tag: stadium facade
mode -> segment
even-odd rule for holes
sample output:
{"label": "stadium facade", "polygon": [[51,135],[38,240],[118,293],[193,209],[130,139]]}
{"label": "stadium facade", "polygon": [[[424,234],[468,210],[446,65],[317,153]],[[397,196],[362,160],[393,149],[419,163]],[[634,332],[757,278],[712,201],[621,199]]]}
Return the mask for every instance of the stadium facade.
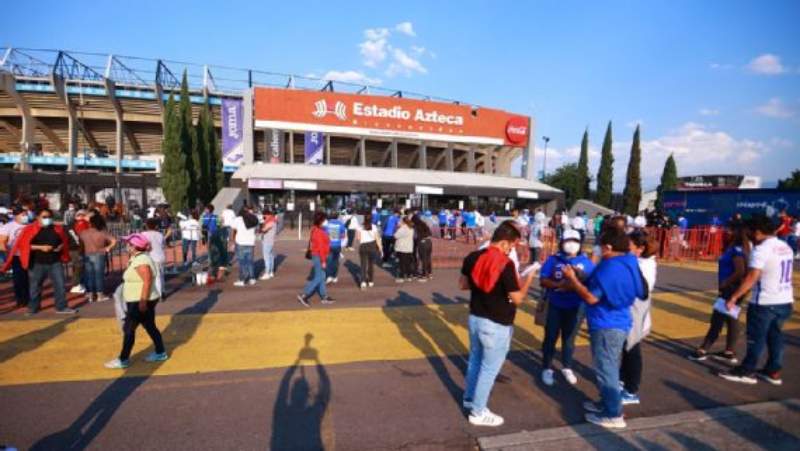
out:
{"label": "stadium facade", "polygon": [[[0,54],[0,165],[19,173],[61,173],[89,181],[91,175],[116,174],[117,184],[135,174],[148,174],[151,181],[160,171],[163,109],[170,92],[177,92],[179,70],[188,69],[191,101],[195,118],[206,101],[211,107],[231,187],[262,202],[300,208],[351,205],[473,206],[500,211],[513,206],[530,206],[563,202],[563,192],[533,180],[533,151],[529,151],[534,124],[530,117],[505,111],[399,91],[282,74],[127,57],[48,50],[4,48]],[[523,157],[523,177],[511,176],[513,160]]]}

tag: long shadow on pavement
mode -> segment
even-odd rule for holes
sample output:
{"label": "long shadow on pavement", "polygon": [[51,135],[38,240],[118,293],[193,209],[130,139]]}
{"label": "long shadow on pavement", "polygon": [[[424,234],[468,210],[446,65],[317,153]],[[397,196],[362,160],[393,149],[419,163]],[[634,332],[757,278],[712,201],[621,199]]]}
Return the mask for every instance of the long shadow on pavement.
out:
{"label": "long shadow on pavement", "polygon": [[[147,363],[146,374],[126,377],[124,372],[116,379],[65,429],[43,438],[32,446],[30,450],[49,450],[53,449],[66,450],[86,449],[101,432],[124,402],[160,367],[160,363]],[[213,290],[202,300],[176,313],[162,332],[167,349],[170,353],[190,340],[201,324],[203,315],[209,312],[219,299],[220,290]],[[134,362],[139,362],[151,347],[150,346],[130,358]],[[141,364],[130,367],[141,370]]]}
{"label": "long shadow on pavement", "polygon": [[[299,352],[296,362],[288,368],[281,380],[273,411],[272,430],[270,449],[277,450],[291,449],[302,450],[318,450],[325,449],[327,441],[323,429],[323,422],[332,392],[330,379],[319,358],[318,350],[310,346],[313,335],[308,332],[305,336],[305,345]],[[317,386],[315,391],[306,375],[304,362],[315,366],[317,377]],[[299,372],[299,377],[294,376]]]}
{"label": "long shadow on pavement", "polygon": [[73,316],[57,322],[40,329],[29,332],[0,343],[0,363],[4,362],[16,356],[33,350],[43,345],[56,337],[65,331],[67,326],[79,318]]}
{"label": "long shadow on pavement", "polygon": [[[757,447],[765,447],[769,449],[797,449],[800,444],[800,437],[788,432],[743,411],[739,411],[739,417],[716,418],[715,422],[723,426],[746,441]],[[674,391],[692,405],[696,409],[707,409],[724,405],[700,392],[674,381],[667,381],[663,384]],[[794,443],[792,448],[784,448],[785,444]],[[751,427],[743,427],[743,423],[749,423]],[[770,445],[764,443],[765,438],[769,440]],[[731,389],[736,389],[733,383]]]}

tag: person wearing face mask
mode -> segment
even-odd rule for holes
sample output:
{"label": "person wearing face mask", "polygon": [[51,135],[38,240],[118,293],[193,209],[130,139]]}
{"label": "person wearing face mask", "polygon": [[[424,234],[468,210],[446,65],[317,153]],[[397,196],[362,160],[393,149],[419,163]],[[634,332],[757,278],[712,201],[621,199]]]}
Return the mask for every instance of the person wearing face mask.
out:
{"label": "person wearing face mask", "polygon": [[127,269],[123,273],[122,297],[125,302],[125,316],[123,326],[123,344],[119,357],[105,363],[105,367],[111,369],[123,369],[129,367],[129,360],[135,341],[135,331],[141,323],[154,343],[154,351],[144,359],[148,362],[162,362],[169,358],[164,346],[162,336],[155,323],[155,310],[160,294],[156,286],[157,269],[155,264],[149,255],[150,244],[146,236],[140,233],[136,233],[122,238],[126,242],[130,258]]}
{"label": "person wearing face mask", "polygon": [[0,230],[0,249],[6,252],[7,256],[4,266],[3,272],[5,272],[10,265],[13,271],[13,285],[17,307],[26,306],[30,298],[30,289],[28,273],[26,269],[22,267],[22,262],[20,258],[19,250],[12,253],[11,249],[13,248],[21,232],[29,223],[29,217],[27,211],[17,208],[13,213],[13,220],[4,225]]}
{"label": "person wearing face mask", "polygon": [[469,412],[469,422],[474,425],[496,427],[504,424],[504,419],[487,408],[490,393],[496,378],[506,358],[510,346],[516,309],[525,299],[534,275],[533,270],[521,282],[514,264],[508,256],[522,237],[511,219],[500,224],[495,230],[487,248],[470,253],[463,261],[459,283],[461,290],[470,290],[470,313],[468,323],[470,350],[462,406]]}
{"label": "person wearing face mask", "polygon": [[553,360],[557,341],[561,335],[562,355],[562,375],[571,386],[577,383],[577,378],[571,368],[575,338],[583,318],[583,302],[576,292],[569,288],[568,283],[564,276],[564,268],[570,265],[585,281],[592,273],[595,266],[586,254],[582,253],[580,244],[581,236],[577,230],[565,230],[562,235],[560,251],[547,259],[542,267],[540,274],[541,285],[544,290],[547,307],[544,341],[542,345],[543,369],[541,376],[542,381],[547,387],[554,384]]}
{"label": "person wearing face mask", "polygon": [[[62,263],[69,263],[69,245],[66,234],[62,226],[53,224],[52,212],[48,208],[44,208],[39,211],[36,222],[24,228],[12,248],[12,256],[18,252],[22,267],[28,270],[30,285],[30,298],[27,315],[32,315],[38,312],[41,300],[42,288],[45,278],[49,277],[52,283],[56,309],[56,313],[65,314],[75,314],[77,310],[69,308],[66,299],[64,275]],[[3,269],[7,269],[7,262]]]}

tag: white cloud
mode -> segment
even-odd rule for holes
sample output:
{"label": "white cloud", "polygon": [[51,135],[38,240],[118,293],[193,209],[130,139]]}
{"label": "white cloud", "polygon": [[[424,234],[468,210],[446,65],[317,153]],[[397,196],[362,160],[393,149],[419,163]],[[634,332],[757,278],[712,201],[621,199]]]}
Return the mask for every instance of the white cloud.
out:
{"label": "white cloud", "polygon": [[713,62],[709,64],[709,68],[716,70],[728,70],[733,68],[733,65]]}
{"label": "white cloud", "polygon": [[778,137],[774,137],[770,140],[770,144],[772,147],[779,148],[789,148],[793,147],[794,143],[790,140],[785,138]]}
{"label": "white cloud", "polygon": [[386,72],[387,76],[393,76],[398,74],[402,74],[409,76],[415,73],[426,74],[427,70],[418,59],[413,58],[401,49],[393,49],[393,60]]}
{"label": "white cloud", "polygon": [[765,102],[766,103],[755,108],[755,112],[761,115],[774,118],[789,118],[794,116],[795,112],[783,103],[780,98],[774,97]]}
{"label": "white cloud", "polygon": [[749,62],[747,66],[747,69],[754,73],[764,75],[778,75],[786,72],[786,68],[782,64],[780,58],[776,55],[767,53],[760,55]]}
{"label": "white cloud", "polygon": [[702,108],[698,110],[698,113],[703,116],[716,116],[720,113],[718,109],[708,108]]}
{"label": "white cloud", "polygon": [[411,53],[416,56],[421,56],[427,53],[427,49],[425,47],[413,45],[409,48],[411,49]]}
{"label": "white cloud", "polygon": [[386,59],[388,49],[390,48],[388,44],[388,38],[390,33],[387,28],[376,28],[372,29],[368,29],[364,31],[365,41],[359,44],[360,51],[364,65],[375,68]]}
{"label": "white cloud", "polygon": [[337,81],[351,83],[369,85],[381,85],[381,80],[377,78],[373,78],[369,77],[362,72],[353,70],[342,71],[330,70],[322,78],[325,80]]}
{"label": "white cloud", "polygon": [[403,34],[414,37],[416,34],[413,28],[413,24],[410,22],[406,21],[398,24],[395,26],[395,30]]}

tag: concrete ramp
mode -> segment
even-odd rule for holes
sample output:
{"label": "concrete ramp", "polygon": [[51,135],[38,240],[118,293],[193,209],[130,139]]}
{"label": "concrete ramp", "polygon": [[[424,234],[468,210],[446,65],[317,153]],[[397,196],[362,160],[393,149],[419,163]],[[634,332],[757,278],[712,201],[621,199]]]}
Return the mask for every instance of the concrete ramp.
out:
{"label": "concrete ramp", "polygon": [[234,211],[238,211],[245,201],[245,191],[241,188],[226,187],[219,191],[211,202],[214,207],[216,212],[221,212],[229,205],[233,205]]}

